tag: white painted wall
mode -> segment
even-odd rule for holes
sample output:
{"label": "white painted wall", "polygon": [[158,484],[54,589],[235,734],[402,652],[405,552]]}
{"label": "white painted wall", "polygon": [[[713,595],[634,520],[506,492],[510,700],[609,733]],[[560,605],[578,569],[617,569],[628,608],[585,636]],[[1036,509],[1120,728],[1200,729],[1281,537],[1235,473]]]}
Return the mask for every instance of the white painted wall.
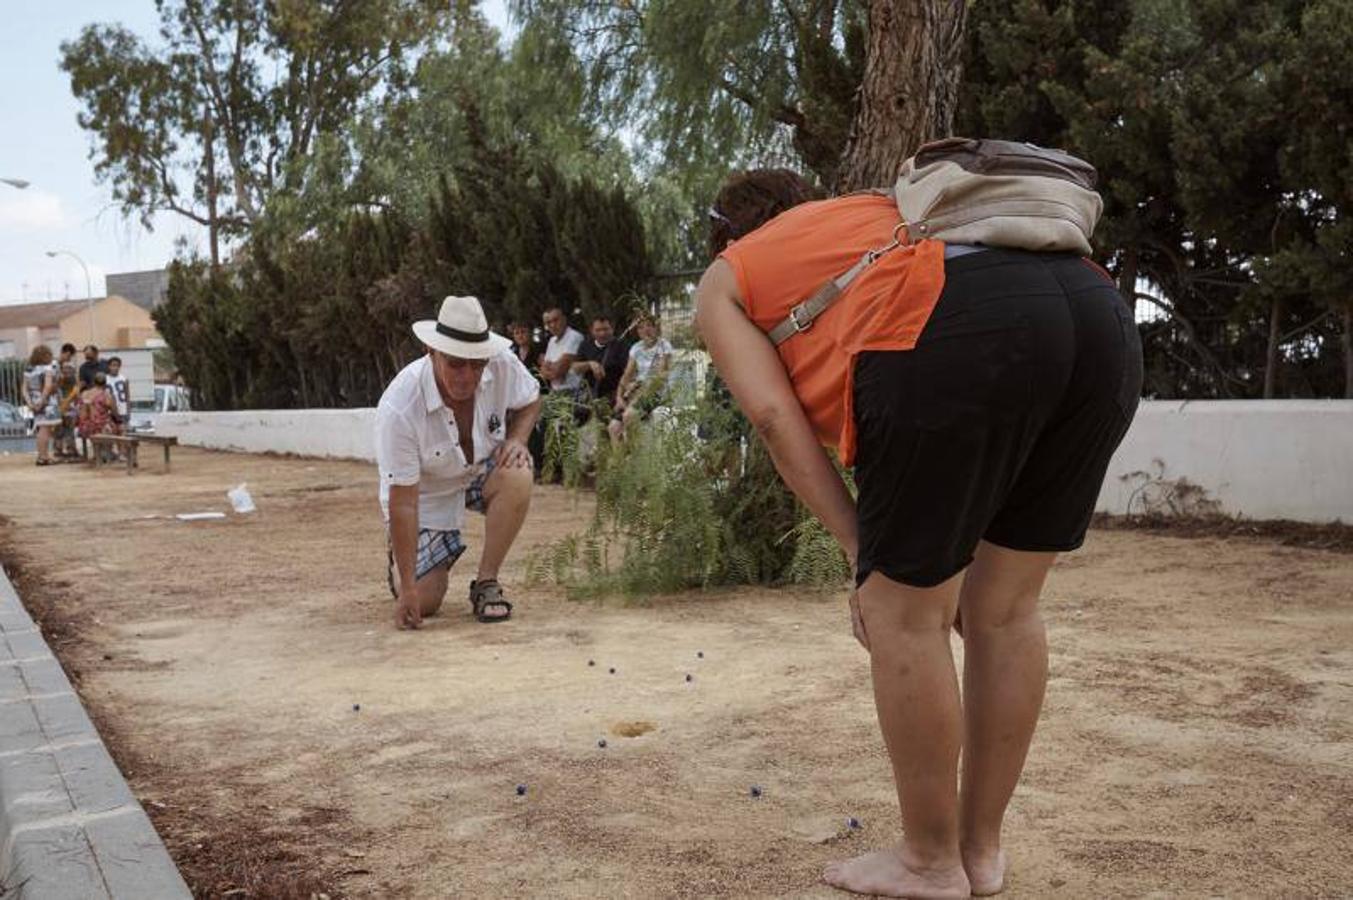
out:
{"label": "white painted wall", "polygon": [[261,410],[253,411],[164,413],[156,416],[155,433],[176,436],[182,444],[238,452],[275,452],[317,457],[344,458],[374,461],[374,408],[355,409]]}
{"label": "white painted wall", "polygon": [[[1339,400],[1313,401],[1287,400],[1279,401],[1143,401],[1132,426],[1112,462],[1098,501],[1098,510],[1117,514],[1142,511],[1143,503],[1169,513],[1171,503],[1198,511],[1213,511],[1255,519],[1290,519],[1320,523],[1338,520],[1353,524],[1353,401]],[[1202,510],[1171,486],[1183,478],[1205,491]]]}
{"label": "white painted wall", "polygon": [[[1153,509],[1190,512],[1213,511],[1255,519],[1290,519],[1320,523],[1338,520],[1353,524],[1353,401],[1229,401],[1207,402],[1145,401],[1111,464],[1096,508],[1115,514]],[[372,432],[374,408],[349,410],[310,410],[163,414],[157,420],[157,432],[177,435],[183,444],[234,451],[291,453],[308,456],[374,460]],[[1202,491],[1179,489],[1181,478]]]}

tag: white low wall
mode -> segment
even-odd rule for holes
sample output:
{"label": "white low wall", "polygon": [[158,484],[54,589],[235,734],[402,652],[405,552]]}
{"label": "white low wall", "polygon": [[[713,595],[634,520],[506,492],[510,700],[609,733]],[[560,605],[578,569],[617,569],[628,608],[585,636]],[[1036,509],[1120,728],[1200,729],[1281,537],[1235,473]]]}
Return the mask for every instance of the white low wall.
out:
{"label": "white low wall", "polygon": [[155,416],[155,433],[176,436],[181,444],[237,452],[275,452],[317,457],[375,460],[373,429],[375,408],[355,409],[256,410],[251,411],[166,413]]}
{"label": "white low wall", "polygon": [[[1253,519],[1287,519],[1322,523],[1338,520],[1353,524],[1353,401],[1143,401],[1132,426],[1112,461],[1097,507],[1104,512],[1218,512]],[[1181,479],[1194,487],[1181,489]]]}
{"label": "white low wall", "polygon": [[[1353,524],[1353,401],[1145,401],[1111,464],[1096,508],[1104,512],[1224,513],[1254,519],[1288,519],[1321,523],[1339,520]],[[374,460],[372,428],[374,409],[175,413],[157,416],[157,432],[176,435],[181,443],[216,449],[251,452],[281,452],[309,456]]]}

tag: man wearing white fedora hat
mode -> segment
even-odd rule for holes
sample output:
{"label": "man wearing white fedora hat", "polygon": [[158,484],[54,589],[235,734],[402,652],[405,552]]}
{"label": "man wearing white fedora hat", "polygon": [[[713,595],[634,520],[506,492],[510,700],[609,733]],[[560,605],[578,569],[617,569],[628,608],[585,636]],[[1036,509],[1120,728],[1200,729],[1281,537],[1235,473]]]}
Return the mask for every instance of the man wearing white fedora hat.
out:
{"label": "man wearing white fedora hat", "polygon": [[419,628],[423,617],[436,613],[445,597],[450,569],[466,548],[460,536],[466,508],[486,514],[485,537],[476,578],[470,584],[470,604],[480,622],[499,622],[511,617],[511,608],[497,579],[499,568],[526,518],[533,480],[533,462],[525,445],[541,409],[538,382],[511,351],[511,340],[492,332],[477,298],[449,296],[441,303],[438,319],[414,322],[413,331],[429,352],[401,370],[387,387],[377,407],[375,432],[381,503],[388,530],[388,577],[399,627]]}

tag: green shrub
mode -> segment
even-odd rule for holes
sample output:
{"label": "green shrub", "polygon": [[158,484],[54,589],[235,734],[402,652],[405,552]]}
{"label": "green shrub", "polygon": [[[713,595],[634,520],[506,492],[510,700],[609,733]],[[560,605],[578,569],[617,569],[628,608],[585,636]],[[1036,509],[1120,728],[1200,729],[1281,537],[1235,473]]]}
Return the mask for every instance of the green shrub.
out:
{"label": "green shrub", "polygon": [[566,587],[572,597],[619,593],[632,597],[723,585],[762,584],[835,585],[849,577],[848,563],[833,539],[783,485],[766,450],[723,392],[714,389],[689,408],[656,411],[651,419],[632,427],[623,446],[612,447],[598,418],[580,426],[558,406],[547,417],[544,471],[548,478],[559,472],[567,486],[576,488],[590,479],[596,491],[595,514],[585,530],[537,551],[527,563],[531,582],[551,581]]}

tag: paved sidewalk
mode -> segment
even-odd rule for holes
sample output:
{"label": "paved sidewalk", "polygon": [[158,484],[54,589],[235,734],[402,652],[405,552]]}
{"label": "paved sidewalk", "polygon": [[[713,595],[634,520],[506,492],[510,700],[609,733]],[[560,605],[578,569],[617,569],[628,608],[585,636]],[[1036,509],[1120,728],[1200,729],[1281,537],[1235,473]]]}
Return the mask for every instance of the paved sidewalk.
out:
{"label": "paved sidewalk", "polygon": [[0,569],[0,897],[27,900],[90,900],[97,897],[154,900],[192,897],[148,817],[131,792],[38,629],[24,609],[8,577]]}

